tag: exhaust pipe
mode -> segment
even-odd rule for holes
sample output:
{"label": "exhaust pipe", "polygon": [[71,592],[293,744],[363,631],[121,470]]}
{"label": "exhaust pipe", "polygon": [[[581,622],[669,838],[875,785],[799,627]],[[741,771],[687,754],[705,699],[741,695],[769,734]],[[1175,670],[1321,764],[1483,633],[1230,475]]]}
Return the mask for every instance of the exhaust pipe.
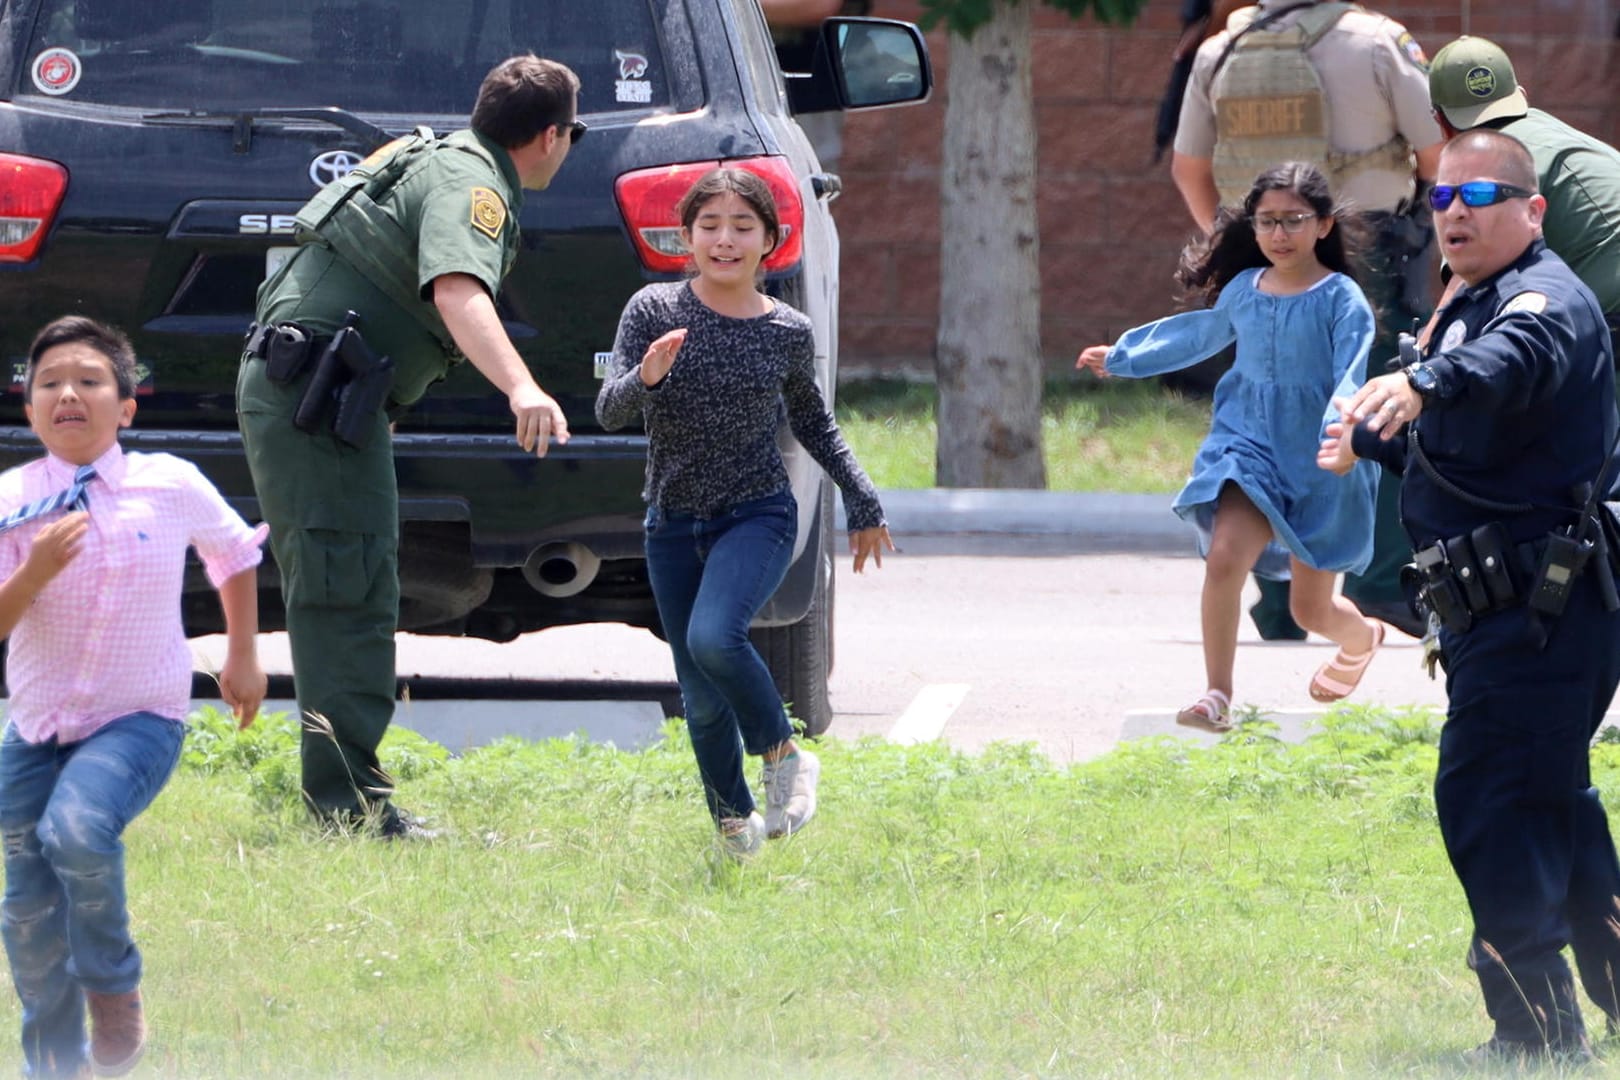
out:
{"label": "exhaust pipe", "polygon": [[600,559],[586,545],[570,541],[548,543],[536,548],[523,564],[521,571],[526,581],[541,595],[556,598],[572,597],[587,588],[594,579],[600,567]]}

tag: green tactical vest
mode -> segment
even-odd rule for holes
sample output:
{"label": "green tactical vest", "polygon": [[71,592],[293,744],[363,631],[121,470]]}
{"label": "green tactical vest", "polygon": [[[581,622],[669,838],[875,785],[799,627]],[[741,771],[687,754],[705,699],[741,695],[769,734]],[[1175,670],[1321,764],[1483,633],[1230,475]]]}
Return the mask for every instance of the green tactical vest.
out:
{"label": "green tactical vest", "polygon": [[1210,87],[1217,125],[1213,165],[1215,182],[1223,204],[1241,204],[1259,174],[1285,161],[1306,161],[1323,168],[1335,192],[1341,189],[1343,179],[1371,166],[1411,171],[1410,147],[1400,135],[1379,147],[1353,155],[1336,151],[1330,143],[1330,111],[1319,75],[1306,53],[1349,11],[1362,9],[1354,3],[1330,2],[1303,8],[1291,26],[1245,29],[1258,13],[1254,8],[1240,9],[1230,17],[1231,46]]}
{"label": "green tactical vest", "polygon": [[417,243],[380,204],[394,186],[440,150],[457,150],[475,155],[498,173],[500,168],[477,143],[450,143],[422,125],[374,164],[366,163],[327,185],[295,215],[295,239],[299,244],[318,243],[331,249],[438,340],[448,357],[462,360],[462,355],[436,308],[421,299],[416,278]]}

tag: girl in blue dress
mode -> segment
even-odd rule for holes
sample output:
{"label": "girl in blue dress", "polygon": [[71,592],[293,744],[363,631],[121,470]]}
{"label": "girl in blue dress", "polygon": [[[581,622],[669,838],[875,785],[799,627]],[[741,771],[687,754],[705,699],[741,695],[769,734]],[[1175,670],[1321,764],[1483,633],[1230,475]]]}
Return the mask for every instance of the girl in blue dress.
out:
{"label": "girl in blue dress", "polygon": [[1189,367],[1236,342],[1236,362],[1214,390],[1212,426],[1173,509],[1196,526],[1207,565],[1200,610],[1208,690],[1178,714],[1179,723],[1219,732],[1228,730],[1242,590],[1250,570],[1266,578],[1291,579],[1291,611],[1298,624],[1337,643],[1340,651],[1311,677],[1310,695],[1319,702],[1337,701],[1353,691],[1383,638],[1382,625],[1364,617],[1352,602],[1336,593],[1336,574],[1364,571],[1371,558],[1377,470],[1365,461],[1343,478],[1315,467],[1316,452],[1327,422],[1338,419],[1330,399],[1353,395],[1362,383],[1375,328],[1371,307],[1349,273],[1350,255],[1324,175],[1309,163],[1286,163],[1261,174],[1239,208],[1222,208],[1211,237],[1185,251],[1177,281],[1210,306],[1162,319],[1126,332],[1113,346],[1091,346],[1080,353],[1076,366],[1104,376],[1147,377]]}

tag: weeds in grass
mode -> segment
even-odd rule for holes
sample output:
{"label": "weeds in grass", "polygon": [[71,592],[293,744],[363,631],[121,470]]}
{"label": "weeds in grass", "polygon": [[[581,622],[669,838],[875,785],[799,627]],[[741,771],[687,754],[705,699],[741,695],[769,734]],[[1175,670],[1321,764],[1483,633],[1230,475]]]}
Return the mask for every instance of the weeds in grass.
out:
{"label": "weeds in grass", "polygon": [[[456,758],[397,728],[382,746],[384,764],[447,835],[429,844],[391,845],[324,836],[306,822],[296,789],[297,725],[282,715],[240,733],[227,715],[199,716],[179,776],[127,836],[130,886],[155,1036],[145,1076],[409,1077],[564,1076],[1023,1077],[1460,1076],[1459,1052],[1482,1040],[1488,1024],[1463,961],[1469,943],[1467,907],[1444,859],[1429,797],[1438,719],[1429,713],[1343,706],[1304,744],[1288,744],[1251,714],[1214,746],[1171,738],[1134,741],[1097,760],[1059,768],[1028,745],[998,745],[971,757],[943,746],[821,739],[822,805],[813,826],[742,867],[717,858],[683,725],[671,722],[658,745],[633,754],[579,740],[503,741]],[[1620,751],[1608,744],[1593,755],[1597,784],[1614,782]]]}

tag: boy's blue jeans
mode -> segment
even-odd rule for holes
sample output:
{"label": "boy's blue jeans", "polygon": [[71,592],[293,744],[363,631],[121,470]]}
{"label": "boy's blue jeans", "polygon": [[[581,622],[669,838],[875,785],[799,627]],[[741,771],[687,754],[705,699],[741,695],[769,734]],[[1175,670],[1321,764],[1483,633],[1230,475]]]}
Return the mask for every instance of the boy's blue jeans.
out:
{"label": "boy's blue jeans", "polygon": [[748,816],[756,807],[743,770],[743,752],[759,755],[791,738],[792,729],[770,671],[749,640],[749,624],[780,584],[792,557],[797,528],[797,505],[790,491],[740,504],[712,519],[663,514],[654,507],[647,515],[646,561],[658,611],[672,652],[685,710],[685,717],[711,815],[716,819]]}
{"label": "boy's blue jeans", "polygon": [[28,743],[8,724],[0,744],[0,834],[4,847],[5,892],[0,909],[0,928],[22,1010],[22,1037],[28,1075],[36,1077],[71,1076],[85,1061],[84,991],[122,994],[139,986],[142,959],[129,934],[121,834],[163,787],[178,761],[186,727],[181,722],[138,712],[112,722],[76,744]]}

